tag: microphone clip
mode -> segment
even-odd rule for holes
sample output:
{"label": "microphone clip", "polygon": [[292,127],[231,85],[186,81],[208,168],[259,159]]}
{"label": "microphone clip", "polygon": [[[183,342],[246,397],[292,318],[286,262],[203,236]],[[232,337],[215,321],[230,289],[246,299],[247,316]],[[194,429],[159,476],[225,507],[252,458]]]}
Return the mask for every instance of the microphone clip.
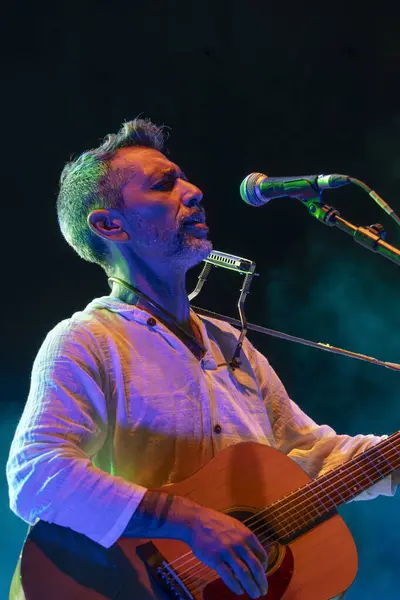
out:
{"label": "microphone clip", "polygon": [[321,199],[322,195],[321,193],[318,198],[313,198],[309,200],[304,200],[301,198],[299,198],[307,208],[310,214],[318,220],[329,226],[334,226],[336,217],[340,216],[340,212],[336,208],[326,204],[322,203]]}

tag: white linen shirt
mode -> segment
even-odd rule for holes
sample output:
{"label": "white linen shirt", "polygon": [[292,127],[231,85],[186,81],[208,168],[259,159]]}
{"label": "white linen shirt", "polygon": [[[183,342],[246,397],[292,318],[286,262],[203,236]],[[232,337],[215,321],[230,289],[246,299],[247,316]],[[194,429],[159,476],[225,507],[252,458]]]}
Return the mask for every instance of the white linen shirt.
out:
{"label": "white linen shirt", "polygon": [[[179,338],[157,320],[155,325],[148,324],[150,313],[112,297],[105,296],[94,300],[82,311],[59,323],[46,337],[34,361],[29,396],[11,446],[7,469],[11,510],[31,525],[39,519],[70,528],[87,536],[105,547],[110,547],[122,534],[146,490],[181,481],[203,466],[221,450],[240,441],[254,441],[272,446],[286,454],[314,478],[385,438],[372,435],[338,435],[327,425],[318,425],[291,400],[269,362],[246,339],[243,347],[241,367],[233,371],[226,366],[218,366],[232,359],[239,332],[224,321],[200,317],[191,310],[191,316],[200,330],[207,353],[200,362]],[[379,495],[393,495],[396,489],[389,476],[356,497],[364,500]]]}

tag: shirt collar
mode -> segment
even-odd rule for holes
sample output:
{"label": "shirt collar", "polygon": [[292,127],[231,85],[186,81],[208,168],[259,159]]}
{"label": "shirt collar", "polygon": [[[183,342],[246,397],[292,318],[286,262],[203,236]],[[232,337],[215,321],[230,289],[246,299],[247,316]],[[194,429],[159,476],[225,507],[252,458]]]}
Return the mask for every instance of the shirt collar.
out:
{"label": "shirt collar", "polygon": [[217,370],[217,363],[212,352],[211,344],[205,323],[195,311],[191,307],[190,311],[190,315],[192,319],[195,323],[199,329],[202,339],[203,344],[206,349],[206,352],[201,362],[203,367],[207,370]]}
{"label": "shirt collar", "polygon": [[[118,314],[127,320],[145,325],[152,314],[145,307],[129,304],[119,299],[112,296],[104,296],[94,299],[86,308],[85,311],[89,311],[95,309],[105,309]],[[197,326],[200,332],[205,352],[200,362],[203,368],[207,370],[214,370],[218,368],[217,363],[213,355],[212,349],[205,322],[191,307],[190,312],[190,316]],[[164,327],[170,331],[169,326],[155,318],[161,327]]]}

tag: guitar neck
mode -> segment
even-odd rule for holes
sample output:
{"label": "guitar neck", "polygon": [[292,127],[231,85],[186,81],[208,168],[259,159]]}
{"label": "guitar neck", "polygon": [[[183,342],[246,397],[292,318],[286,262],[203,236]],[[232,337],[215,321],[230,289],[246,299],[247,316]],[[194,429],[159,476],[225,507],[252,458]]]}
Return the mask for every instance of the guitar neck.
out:
{"label": "guitar neck", "polygon": [[350,501],[376,483],[400,468],[400,431],[377,444],[322,476],[311,481],[306,485],[271,505],[267,509],[269,523],[274,532],[274,537],[283,541],[294,539],[326,518],[340,506]]}

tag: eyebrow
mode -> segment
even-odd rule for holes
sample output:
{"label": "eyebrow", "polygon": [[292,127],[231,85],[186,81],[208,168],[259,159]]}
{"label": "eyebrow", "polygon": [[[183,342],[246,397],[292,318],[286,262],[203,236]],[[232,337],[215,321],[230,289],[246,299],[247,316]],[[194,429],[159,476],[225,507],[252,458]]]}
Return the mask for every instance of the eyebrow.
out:
{"label": "eyebrow", "polygon": [[177,167],[165,167],[163,170],[152,174],[148,179],[148,181],[153,181],[163,179],[164,177],[172,175],[187,180],[187,178],[184,172]]}

